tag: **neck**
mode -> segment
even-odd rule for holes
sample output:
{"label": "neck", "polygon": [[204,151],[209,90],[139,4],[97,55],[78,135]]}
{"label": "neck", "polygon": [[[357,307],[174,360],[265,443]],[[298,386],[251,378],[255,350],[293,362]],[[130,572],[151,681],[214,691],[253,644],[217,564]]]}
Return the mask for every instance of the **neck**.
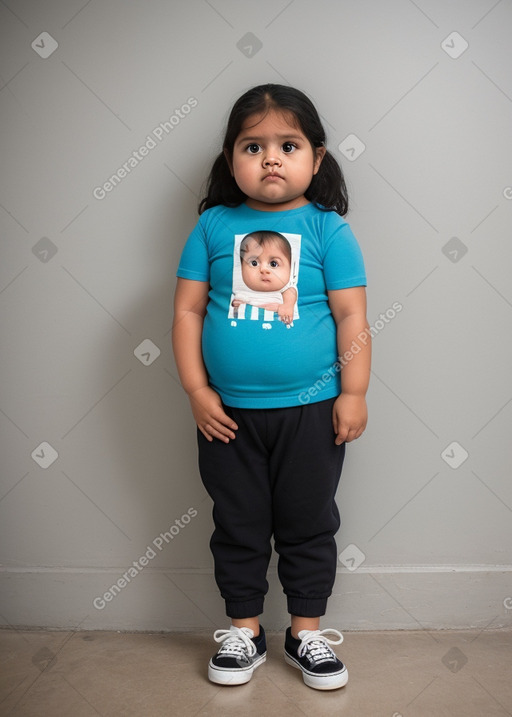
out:
{"label": "neck", "polygon": [[248,197],[245,202],[246,206],[253,209],[261,211],[272,212],[284,211],[301,207],[311,203],[302,195],[286,202],[274,203],[267,203],[252,199]]}

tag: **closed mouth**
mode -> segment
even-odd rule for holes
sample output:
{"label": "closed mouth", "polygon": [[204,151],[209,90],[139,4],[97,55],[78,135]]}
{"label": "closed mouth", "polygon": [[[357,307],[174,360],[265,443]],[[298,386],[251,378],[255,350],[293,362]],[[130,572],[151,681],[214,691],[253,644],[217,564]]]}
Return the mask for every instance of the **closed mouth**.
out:
{"label": "closed mouth", "polygon": [[263,177],[263,180],[270,179],[283,179],[283,178],[280,174],[276,173],[269,173]]}

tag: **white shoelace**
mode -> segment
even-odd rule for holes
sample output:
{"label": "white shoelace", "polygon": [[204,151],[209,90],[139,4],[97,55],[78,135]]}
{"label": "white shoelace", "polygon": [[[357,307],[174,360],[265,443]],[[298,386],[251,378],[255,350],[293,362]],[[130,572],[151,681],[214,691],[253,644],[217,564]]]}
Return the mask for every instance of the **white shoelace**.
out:
{"label": "white shoelace", "polygon": [[[338,631],[334,629],[327,629],[323,630],[309,631],[305,630],[300,632],[299,636],[301,643],[298,649],[298,654],[299,658],[305,655],[311,663],[313,667],[321,663],[328,661],[334,661],[338,659],[335,653],[329,646],[329,644],[337,645],[343,643],[343,635]],[[332,634],[336,636],[336,640],[330,639],[325,635]]]}
{"label": "white shoelace", "polygon": [[252,657],[256,652],[256,647],[251,638],[253,633],[247,628],[239,628],[232,626],[227,630],[216,630],[214,634],[214,639],[216,642],[223,643],[218,652],[218,655],[234,657],[236,659],[247,659],[247,656]]}

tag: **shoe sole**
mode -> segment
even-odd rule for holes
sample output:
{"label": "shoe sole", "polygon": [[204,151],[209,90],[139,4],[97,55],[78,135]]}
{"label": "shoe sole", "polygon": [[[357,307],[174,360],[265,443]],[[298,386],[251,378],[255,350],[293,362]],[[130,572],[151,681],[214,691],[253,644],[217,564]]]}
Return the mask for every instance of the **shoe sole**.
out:
{"label": "shoe sole", "polygon": [[346,685],[348,681],[348,671],[346,667],[340,673],[336,673],[332,675],[328,675],[320,676],[307,671],[303,666],[286,652],[284,654],[285,662],[295,668],[302,671],[304,683],[309,687],[319,690],[331,690],[340,688]]}
{"label": "shoe sole", "polygon": [[266,653],[265,653],[252,663],[251,667],[236,669],[221,669],[215,666],[210,662],[208,666],[208,679],[214,683],[228,686],[231,685],[239,685],[249,682],[253,674],[254,670],[266,661]]}

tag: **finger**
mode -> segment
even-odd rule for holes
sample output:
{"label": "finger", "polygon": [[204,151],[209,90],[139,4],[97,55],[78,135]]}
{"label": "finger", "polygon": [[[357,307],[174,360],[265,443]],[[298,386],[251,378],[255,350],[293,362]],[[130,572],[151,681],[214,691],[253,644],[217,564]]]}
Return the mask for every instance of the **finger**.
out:
{"label": "finger", "polygon": [[219,430],[224,431],[227,429],[227,434],[234,438],[235,436],[233,432],[237,430],[238,426],[233,419],[223,412],[219,414],[211,417],[217,422],[213,426]]}
{"label": "finger", "polygon": [[233,431],[237,431],[238,427],[237,423],[230,418],[230,417],[225,414],[224,413],[226,420],[222,423],[227,427],[231,429]]}
{"label": "finger", "polygon": [[204,436],[209,442],[212,442],[213,440],[212,436],[207,432],[206,428],[201,427],[203,426],[198,425],[198,427],[201,432]]}
{"label": "finger", "polygon": [[358,438],[364,433],[366,426],[363,426],[359,428],[355,436],[356,440]]}
{"label": "finger", "polygon": [[337,433],[335,440],[335,445],[340,445],[344,442],[348,442],[349,441],[348,434],[349,432],[345,429],[340,429]]}
{"label": "finger", "polygon": [[357,429],[352,429],[347,432],[346,442],[351,442],[359,438],[362,434],[364,429],[363,428],[359,428]]}
{"label": "finger", "polygon": [[[224,442],[228,442],[229,439],[235,439],[236,435],[225,423],[217,419],[212,416],[209,421],[206,425],[211,435],[224,441]],[[224,414],[226,419],[231,426],[234,423],[229,417]],[[234,425],[238,428],[235,423]]]}
{"label": "finger", "polygon": [[236,435],[233,430],[232,430],[226,425],[221,422],[212,423],[210,425],[217,433],[225,437],[233,439],[237,436]]}
{"label": "finger", "polygon": [[206,424],[205,429],[206,434],[211,442],[215,438],[225,443],[229,443],[229,437],[225,434],[210,424]]}

